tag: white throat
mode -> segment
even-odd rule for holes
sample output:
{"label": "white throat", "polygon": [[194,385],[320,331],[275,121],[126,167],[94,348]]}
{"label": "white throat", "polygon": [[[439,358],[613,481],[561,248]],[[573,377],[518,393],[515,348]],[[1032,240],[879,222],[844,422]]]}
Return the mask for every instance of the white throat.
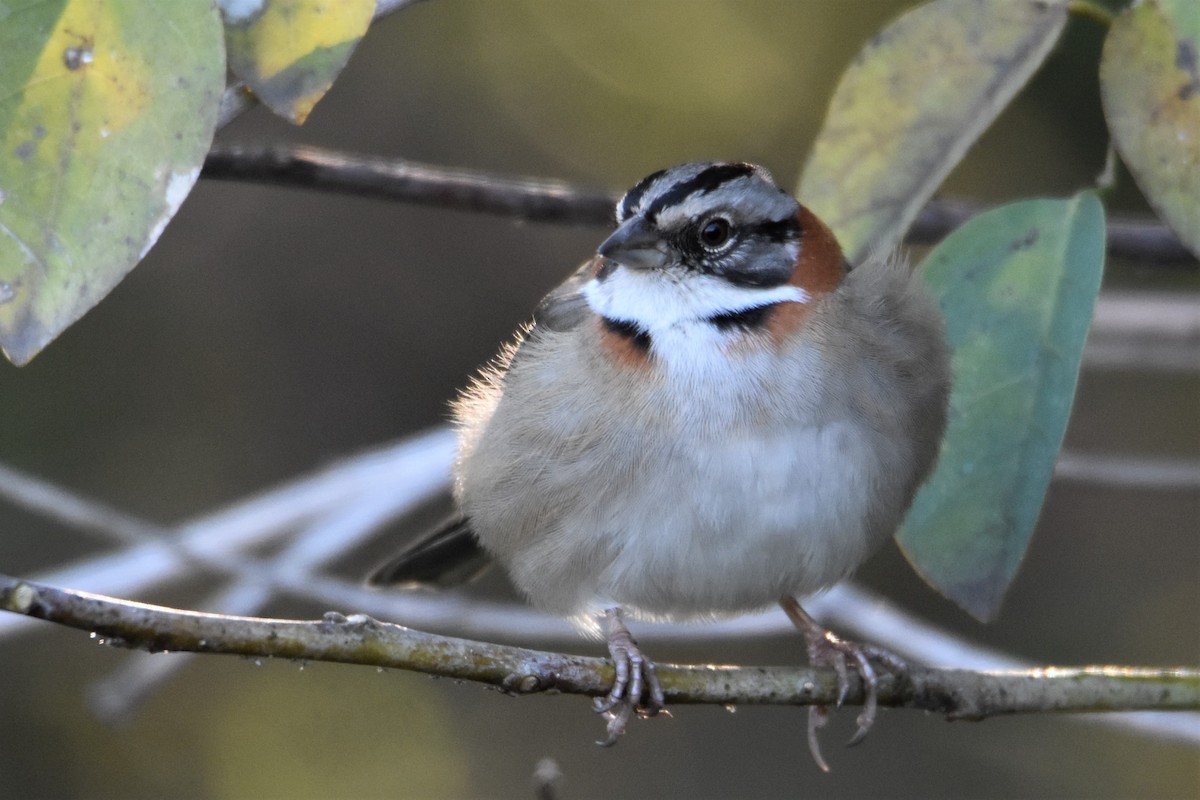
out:
{"label": "white throat", "polygon": [[697,392],[707,396],[722,388],[735,390],[744,383],[744,379],[730,380],[731,371],[750,370],[754,372],[768,369],[766,363],[745,353],[735,359],[729,357],[729,349],[745,332],[735,327],[724,329],[712,323],[711,318],[718,315],[732,314],[780,302],[806,303],[810,297],[803,289],[789,284],[770,288],[740,287],[714,276],[691,273],[682,276],[659,270],[637,271],[618,266],[604,281],[594,279],[585,285],[583,293],[593,311],[611,320],[635,323],[650,336],[652,352],[673,378],[693,387],[679,394],[686,399]]}
{"label": "white throat", "polygon": [[604,280],[593,279],[584,286],[583,293],[590,307],[598,314],[611,320],[635,323],[654,337],[682,324],[701,322],[718,315],[735,313],[780,302],[807,303],[809,294],[799,287],[789,284],[767,288],[736,286],[719,277],[694,273],[680,274],[659,270],[632,270],[619,265]]}

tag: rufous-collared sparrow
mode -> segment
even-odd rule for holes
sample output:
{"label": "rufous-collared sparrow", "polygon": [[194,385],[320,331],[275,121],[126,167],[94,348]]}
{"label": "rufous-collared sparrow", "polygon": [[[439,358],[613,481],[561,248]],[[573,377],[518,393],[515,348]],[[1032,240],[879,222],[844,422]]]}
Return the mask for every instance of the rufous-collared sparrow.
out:
{"label": "rufous-collared sparrow", "polygon": [[610,744],[637,708],[652,714],[664,704],[655,672],[622,622],[622,615],[658,620],[700,620],[752,612],[779,601],[805,633],[812,661],[861,671],[873,709],[874,675],[864,649],[830,636],[802,612],[794,597],[818,591],[849,575],[898,525],[934,462],[945,425],[950,369],[940,313],[899,258],[875,256],[850,269],[832,232],[758,167],[742,163],[696,162],[653,173],[634,186],[616,206],[617,227],[590,260],[542,301],[529,324],[454,405],[460,440],[453,481],[459,516],[373,573],[375,584],[442,582],[448,570],[465,577],[490,558],[498,561],[533,604],[606,633],[617,676],[609,696],[596,705],[608,715]]}

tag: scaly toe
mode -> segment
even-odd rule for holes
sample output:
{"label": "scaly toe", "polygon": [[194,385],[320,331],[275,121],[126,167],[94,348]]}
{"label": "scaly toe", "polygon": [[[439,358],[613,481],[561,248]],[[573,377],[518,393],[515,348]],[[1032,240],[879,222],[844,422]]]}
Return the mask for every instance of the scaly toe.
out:
{"label": "scaly toe", "polygon": [[608,629],[608,647],[614,666],[614,681],[610,693],[593,701],[593,708],[607,718],[606,738],[597,744],[610,747],[624,733],[629,721],[635,713],[647,717],[654,716],[665,710],[665,698],[654,663],[643,654],[616,611],[606,614]]}
{"label": "scaly toe", "polygon": [[648,660],[643,660],[642,671],[645,687],[641,695],[641,701],[639,705],[639,710],[644,716],[653,717],[664,711],[666,706],[664,692],[658,678],[655,664]]}

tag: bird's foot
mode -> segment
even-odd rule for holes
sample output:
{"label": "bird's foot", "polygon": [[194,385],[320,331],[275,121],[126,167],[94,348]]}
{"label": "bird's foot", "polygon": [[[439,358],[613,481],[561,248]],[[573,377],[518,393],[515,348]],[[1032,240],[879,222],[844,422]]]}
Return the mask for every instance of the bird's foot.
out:
{"label": "bird's foot", "polygon": [[[861,678],[864,696],[863,709],[857,718],[857,730],[848,743],[850,747],[863,741],[873,726],[878,710],[878,679],[875,663],[895,674],[904,674],[908,668],[907,664],[896,655],[876,646],[843,640],[826,630],[802,609],[793,597],[785,597],[780,603],[791,620],[804,635],[810,664],[834,668],[839,685],[836,706],[841,707],[847,698],[851,687],[850,671],[851,667]],[[826,772],[830,769],[821,754],[817,733],[827,722],[829,713],[828,706],[809,706],[808,740],[810,751],[819,768]]]}
{"label": "bird's foot", "polygon": [[607,696],[594,700],[594,709],[605,717],[607,722],[605,739],[596,743],[602,746],[612,746],[625,731],[627,724],[634,714],[647,717],[654,716],[665,709],[664,693],[657,676],[654,663],[644,655],[622,620],[618,609],[610,609],[604,614],[608,648],[615,668],[614,684]]}

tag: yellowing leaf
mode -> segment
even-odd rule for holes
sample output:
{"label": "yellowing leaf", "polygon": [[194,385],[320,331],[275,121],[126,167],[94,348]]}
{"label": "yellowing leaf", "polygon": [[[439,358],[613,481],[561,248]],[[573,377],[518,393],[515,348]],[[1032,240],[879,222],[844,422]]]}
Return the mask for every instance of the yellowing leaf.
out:
{"label": "yellowing leaf", "polygon": [[193,185],[210,143],[225,73],[218,15],[208,3],[172,2],[149,12],[139,0],[80,0],[10,3],[8,16],[0,24],[0,239],[0,345],[14,363],[23,364],[110,291],[152,245]]}
{"label": "yellowing leaf", "polygon": [[376,3],[372,0],[220,0],[225,17],[229,64],[232,71],[246,82],[260,99],[278,114],[300,125],[332,84],[370,24]]}
{"label": "yellowing leaf", "polygon": [[874,247],[886,250],[895,244],[948,173],[1040,65],[1064,27],[1067,14],[1064,0],[935,0],[910,11],[879,33],[858,55],[838,84],[825,122],[804,169],[797,197],[833,228],[850,260],[856,264]]}
{"label": "yellowing leaf", "polygon": [[1105,112],[1117,149],[1152,206],[1194,254],[1200,257],[1200,2],[1189,0],[1162,4],[1147,2],[1123,12],[1112,26],[1105,43],[1100,67],[1101,91]]}

